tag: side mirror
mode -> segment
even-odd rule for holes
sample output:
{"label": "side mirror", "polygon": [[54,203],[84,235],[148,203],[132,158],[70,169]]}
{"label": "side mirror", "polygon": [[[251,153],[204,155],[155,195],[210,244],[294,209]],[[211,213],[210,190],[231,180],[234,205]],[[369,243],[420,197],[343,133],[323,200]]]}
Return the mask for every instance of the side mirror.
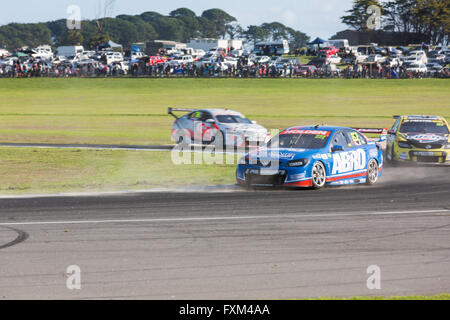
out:
{"label": "side mirror", "polygon": [[252,124],[257,124],[257,121],[252,121],[251,120]]}
{"label": "side mirror", "polygon": [[393,135],[395,135],[396,134],[394,130],[390,129],[392,130],[388,130],[388,134]]}
{"label": "side mirror", "polygon": [[340,152],[344,151],[344,148],[342,146],[338,145],[332,147],[332,151],[333,153],[336,152]]}
{"label": "side mirror", "polygon": [[215,121],[214,119],[209,119],[205,121],[207,122],[206,123],[212,124],[216,122]]}

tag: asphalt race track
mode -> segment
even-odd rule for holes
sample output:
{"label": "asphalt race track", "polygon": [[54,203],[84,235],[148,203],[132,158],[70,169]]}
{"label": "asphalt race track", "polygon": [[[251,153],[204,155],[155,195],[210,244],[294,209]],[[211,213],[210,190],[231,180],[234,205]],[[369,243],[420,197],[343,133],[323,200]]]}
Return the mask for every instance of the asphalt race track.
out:
{"label": "asphalt race track", "polygon": [[[306,190],[265,190],[247,191],[232,188],[211,192],[155,192],[123,195],[13,199],[0,199],[0,299],[56,298],[61,299],[86,298],[177,299],[277,299],[328,296],[434,294],[450,292],[450,167],[413,167],[409,168],[387,168],[383,179],[374,187],[363,186],[325,189],[320,191]],[[71,264],[81,267],[81,290],[66,289],[67,269]],[[367,267],[377,265],[381,270],[381,290],[369,290],[366,285]]]}

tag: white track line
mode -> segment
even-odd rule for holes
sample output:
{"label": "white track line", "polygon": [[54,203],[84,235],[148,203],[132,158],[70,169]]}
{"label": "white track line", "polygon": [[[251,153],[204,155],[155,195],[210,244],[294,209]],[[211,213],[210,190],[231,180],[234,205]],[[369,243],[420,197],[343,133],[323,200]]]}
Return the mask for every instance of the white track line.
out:
{"label": "white track line", "polygon": [[37,198],[59,198],[82,197],[116,196],[129,195],[146,194],[163,193],[161,192],[170,193],[196,193],[201,192],[210,193],[208,192],[217,193],[225,193],[239,191],[245,191],[236,185],[229,185],[203,186],[191,185],[193,186],[185,187],[161,188],[134,190],[105,191],[93,192],[73,192],[49,194],[35,194],[13,195],[0,195],[0,200],[34,199]]}
{"label": "white track line", "polygon": [[56,149],[89,150],[94,150],[127,151],[135,151],[158,152],[171,152],[196,153],[203,153],[231,155],[242,155],[246,153],[244,152],[220,151],[210,150],[206,151],[198,148],[194,148],[190,150],[183,150],[161,149],[138,148],[126,147],[114,147],[76,146],[61,146],[39,145],[6,145],[0,144],[0,148],[10,148],[47,149]]}
{"label": "white track line", "polygon": [[23,145],[25,146],[5,145],[0,145],[0,147],[7,148],[25,148],[34,149],[32,148],[41,149],[63,149],[86,150],[105,150],[122,151],[120,150],[127,151],[137,151],[160,152],[169,152],[172,150],[166,149],[155,149],[133,148],[128,148],[106,147],[95,147],[73,146],[43,146],[39,145],[29,146]]}
{"label": "white track line", "polygon": [[450,210],[444,209],[440,210],[408,211],[376,212],[365,212],[344,214],[346,213],[338,214],[329,214],[283,215],[250,216],[240,216],[207,217],[185,218],[171,218],[149,219],[107,220],[91,220],[69,221],[53,221],[31,222],[0,223],[0,226],[22,226],[45,225],[59,225],[94,224],[104,224],[127,223],[150,223],[173,222],[191,222],[214,221],[252,220],[271,219],[289,219],[312,218],[318,218],[362,216],[378,216],[424,214],[450,213]]}

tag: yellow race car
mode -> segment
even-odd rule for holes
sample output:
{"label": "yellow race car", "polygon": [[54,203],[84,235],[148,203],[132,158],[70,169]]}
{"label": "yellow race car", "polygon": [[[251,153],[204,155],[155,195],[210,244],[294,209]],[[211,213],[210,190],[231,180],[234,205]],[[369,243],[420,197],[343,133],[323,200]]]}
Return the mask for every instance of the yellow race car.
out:
{"label": "yellow race car", "polygon": [[388,131],[386,155],[387,162],[392,164],[396,162],[431,163],[440,164],[450,164],[450,128],[448,123],[444,118],[437,116],[393,116],[396,121],[392,129]]}

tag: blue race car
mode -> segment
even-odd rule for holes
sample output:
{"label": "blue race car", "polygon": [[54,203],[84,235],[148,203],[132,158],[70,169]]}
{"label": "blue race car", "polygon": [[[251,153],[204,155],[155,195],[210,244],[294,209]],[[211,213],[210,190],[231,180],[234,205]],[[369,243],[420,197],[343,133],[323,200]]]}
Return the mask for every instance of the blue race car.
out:
{"label": "blue race car", "polygon": [[242,157],[237,168],[236,176],[238,184],[249,187],[254,186],[273,186],[312,187],[318,190],[326,185],[375,184],[382,174],[383,160],[383,154],[381,146],[375,141],[368,138],[360,132],[371,133],[381,133],[378,143],[386,140],[386,129],[355,129],[340,127],[316,126],[314,127],[293,127],[285,130],[271,140],[266,147],[255,150]]}

